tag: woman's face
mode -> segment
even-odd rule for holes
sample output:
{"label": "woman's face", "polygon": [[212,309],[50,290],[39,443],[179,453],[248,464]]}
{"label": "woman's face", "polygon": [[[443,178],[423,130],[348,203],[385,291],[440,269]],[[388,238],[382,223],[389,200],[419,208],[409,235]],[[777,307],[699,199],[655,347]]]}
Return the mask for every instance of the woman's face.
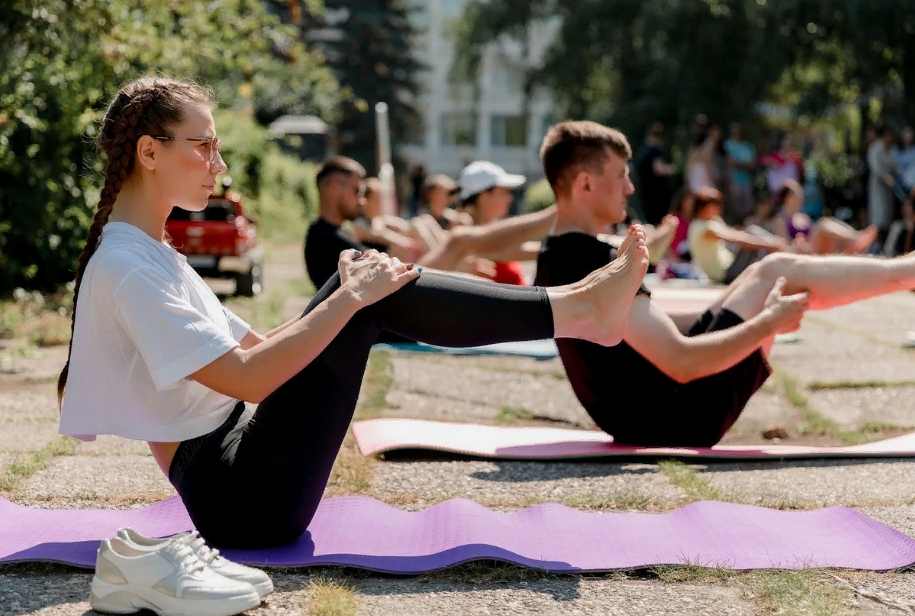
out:
{"label": "woman's face", "polygon": [[202,211],[207,205],[208,199],[215,187],[217,175],[228,169],[218,150],[215,125],[210,108],[202,105],[192,105],[184,111],[184,122],[169,129],[170,140],[156,140],[161,147],[157,148],[153,176],[158,192],[173,206],[192,211]]}
{"label": "woman's face", "polygon": [[513,196],[509,189],[502,187],[495,187],[486,192],[481,193],[477,201],[477,206],[480,210],[481,223],[486,223],[503,218],[508,214],[513,198]]}
{"label": "woman's face", "polygon": [[439,216],[448,207],[450,200],[450,196],[447,190],[440,186],[435,186],[430,188],[427,194],[428,204],[430,209],[434,215]]}
{"label": "woman's face", "polygon": [[364,197],[363,210],[365,216],[371,220],[381,214],[381,198],[380,193],[372,191],[374,192],[369,193]]}
{"label": "woman's face", "polygon": [[697,217],[706,220],[721,216],[722,211],[723,209],[721,204],[717,201],[708,201],[710,202],[705,202],[697,209]]}

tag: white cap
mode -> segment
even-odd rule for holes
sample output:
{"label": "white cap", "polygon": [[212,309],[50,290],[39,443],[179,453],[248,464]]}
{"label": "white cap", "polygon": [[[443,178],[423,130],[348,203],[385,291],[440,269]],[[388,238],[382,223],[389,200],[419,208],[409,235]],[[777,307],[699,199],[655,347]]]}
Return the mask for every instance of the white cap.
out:
{"label": "white cap", "polygon": [[458,183],[460,187],[460,200],[465,200],[488,189],[495,187],[516,188],[525,183],[526,179],[523,175],[509,174],[501,167],[489,161],[473,161],[462,170]]}

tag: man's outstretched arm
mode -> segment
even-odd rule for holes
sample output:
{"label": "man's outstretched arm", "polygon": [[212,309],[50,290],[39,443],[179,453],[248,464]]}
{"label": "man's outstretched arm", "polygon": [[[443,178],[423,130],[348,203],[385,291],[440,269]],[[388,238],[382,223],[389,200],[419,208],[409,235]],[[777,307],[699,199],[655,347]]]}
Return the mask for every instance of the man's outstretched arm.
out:
{"label": "man's outstretched arm", "polygon": [[447,239],[440,245],[431,250],[418,261],[419,264],[443,270],[453,270],[462,259],[470,255],[486,258],[497,257],[514,247],[518,247],[527,241],[539,239],[548,235],[556,220],[556,206],[554,205],[539,212],[527,214],[474,227],[458,226],[449,231]]}

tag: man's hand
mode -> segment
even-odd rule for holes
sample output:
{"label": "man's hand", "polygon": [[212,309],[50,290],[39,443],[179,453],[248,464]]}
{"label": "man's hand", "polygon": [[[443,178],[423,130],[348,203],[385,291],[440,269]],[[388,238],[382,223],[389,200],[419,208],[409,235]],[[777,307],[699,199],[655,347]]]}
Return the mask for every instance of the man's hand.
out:
{"label": "man's hand", "polygon": [[798,330],[805,312],[809,309],[809,293],[805,292],[787,296],[782,294],[786,283],[786,277],[779,277],[766,299],[764,310],[774,327],[776,333],[790,333]]}

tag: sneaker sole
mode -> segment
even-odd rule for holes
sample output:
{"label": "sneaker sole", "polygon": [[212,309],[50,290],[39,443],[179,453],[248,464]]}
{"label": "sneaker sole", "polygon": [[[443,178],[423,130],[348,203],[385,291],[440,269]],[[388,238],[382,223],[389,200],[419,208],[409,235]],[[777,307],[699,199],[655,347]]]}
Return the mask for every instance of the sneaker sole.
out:
{"label": "sneaker sole", "polygon": [[268,595],[274,591],[274,586],[271,580],[269,578],[263,582],[258,584],[252,584],[259,597],[263,598],[264,596]]}
{"label": "sneaker sole", "polygon": [[112,584],[93,577],[89,599],[90,607],[99,612],[111,614],[132,614],[144,609],[152,610],[161,616],[232,616],[253,608],[260,604],[260,596],[254,591],[239,595],[209,600],[191,600],[175,598],[145,586],[126,584]]}

